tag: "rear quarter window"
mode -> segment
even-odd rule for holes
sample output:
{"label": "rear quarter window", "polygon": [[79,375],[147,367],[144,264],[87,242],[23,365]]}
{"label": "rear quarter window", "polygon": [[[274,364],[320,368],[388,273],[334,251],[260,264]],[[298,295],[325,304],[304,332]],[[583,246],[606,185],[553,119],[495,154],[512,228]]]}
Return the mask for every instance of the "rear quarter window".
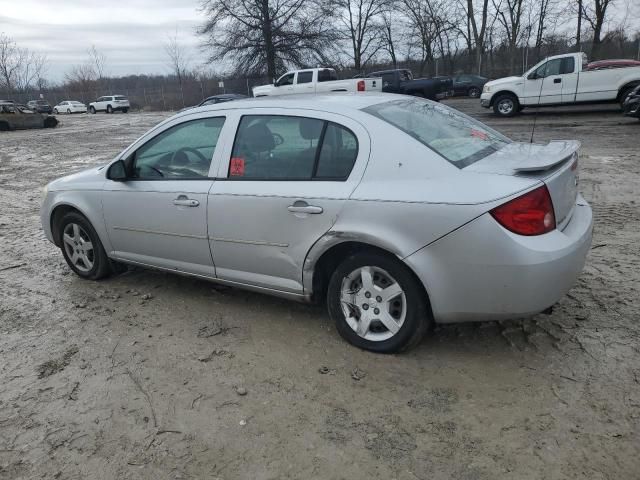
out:
{"label": "rear quarter window", "polygon": [[380,119],[397,128],[437,153],[451,164],[459,168],[464,168],[499,150],[512,141],[485,125],[453,109],[434,102],[418,99],[405,99],[375,104],[362,110]]}

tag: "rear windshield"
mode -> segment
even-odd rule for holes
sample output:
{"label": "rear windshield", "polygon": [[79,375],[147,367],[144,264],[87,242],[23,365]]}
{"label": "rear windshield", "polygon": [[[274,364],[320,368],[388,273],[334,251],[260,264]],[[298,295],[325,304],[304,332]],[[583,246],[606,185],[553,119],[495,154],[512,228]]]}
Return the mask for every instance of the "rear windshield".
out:
{"label": "rear windshield", "polygon": [[114,99],[117,100],[127,100],[127,97],[123,96],[115,96]]}
{"label": "rear windshield", "polygon": [[499,150],[512,141],[479,122],[453,109],[437,103],[420,99],[403,99],[372,105],[362,110],[390,124],[404,132],[436,152],[456,167],[463,168]]}

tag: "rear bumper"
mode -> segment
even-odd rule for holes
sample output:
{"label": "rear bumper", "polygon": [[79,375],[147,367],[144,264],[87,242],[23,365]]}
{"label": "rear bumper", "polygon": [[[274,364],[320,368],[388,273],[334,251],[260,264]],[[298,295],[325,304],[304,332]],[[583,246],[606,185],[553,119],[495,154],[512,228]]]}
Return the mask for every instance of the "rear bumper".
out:
{"label": "rear bumper", "polygon": [[528,237],[514,234],[501,227],[489,214],[485,214],[468,224],[408,257],[404,260],[421,279],[428,292],[435,321],[439,323],[498,320],[525,317],[540,313],[557,302],[574,284],[583,267],[591,242],[593,220],[591,208],[582,197],[578,196],[573,216],[563,231],[556,230],[542,236]]}

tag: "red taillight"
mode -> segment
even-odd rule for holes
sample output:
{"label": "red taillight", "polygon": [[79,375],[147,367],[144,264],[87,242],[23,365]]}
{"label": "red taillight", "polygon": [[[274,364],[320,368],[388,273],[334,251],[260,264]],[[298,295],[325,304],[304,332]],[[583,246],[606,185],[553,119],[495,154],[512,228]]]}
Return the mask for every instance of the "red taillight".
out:
{"label": "red taillight", "polygon": [[497,207],[490,211],[491,215],[505,228],[517,234],[530,236],[539,235],[550,232],[556,228],[556,224],[552,201],[547,186],[542,186],[504,204]]}
{"label": "red taillight", "polygon": [[363,80],[361,80],[357,82],[357,90],[358,92],[362,92],[365,91],[365,81]]}

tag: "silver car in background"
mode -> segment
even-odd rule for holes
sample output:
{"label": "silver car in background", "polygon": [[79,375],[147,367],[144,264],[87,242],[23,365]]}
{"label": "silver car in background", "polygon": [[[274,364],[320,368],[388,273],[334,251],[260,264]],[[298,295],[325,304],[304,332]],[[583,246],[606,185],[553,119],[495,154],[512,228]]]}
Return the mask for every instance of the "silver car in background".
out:
{"label": "silver car in background", "polygon": [[81,277],[96,280],[109,274],[119,262],[156,268],[304,301],[325,301],[341,335],[356,346],[380,352],[400,351],[418,342],[432,323],[506,319],[533,315],[551,307],[570,289],[582,269],[591,243],[592,212],[578,191],[578,142],[562,141],[541,145],[516,143],[484,125],[444,105],[417,98],[386,94],[346,94],[237,101],[187,110],[162,122],[128,147],[109,164],[50,182],[41,210],[42,225],[48,239],[60,247],[69,266]]}

